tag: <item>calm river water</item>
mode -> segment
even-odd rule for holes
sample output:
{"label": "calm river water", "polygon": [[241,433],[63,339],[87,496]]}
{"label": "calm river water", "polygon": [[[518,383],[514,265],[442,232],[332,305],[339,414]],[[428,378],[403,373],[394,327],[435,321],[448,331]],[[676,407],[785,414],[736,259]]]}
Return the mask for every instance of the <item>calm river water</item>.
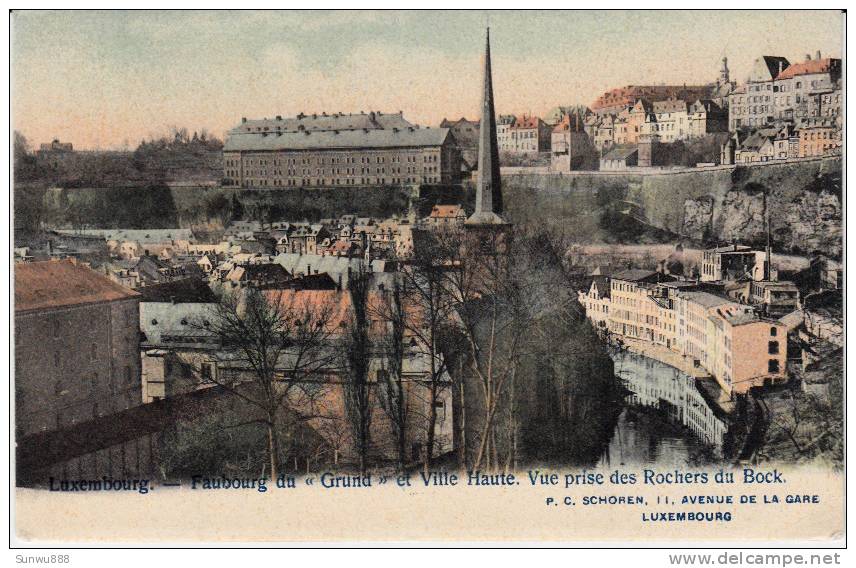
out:
{"label": "calm river water", "polygon": [[598,465],[609,467],[653,465],[667,467],[705,464],[719,461],[728,425],[715,415],[697,388],[694,379],[672,367],[628,351],[612,353],[616,373],[630,392],[625,399],[625,404],[618,418],[612,437]]}

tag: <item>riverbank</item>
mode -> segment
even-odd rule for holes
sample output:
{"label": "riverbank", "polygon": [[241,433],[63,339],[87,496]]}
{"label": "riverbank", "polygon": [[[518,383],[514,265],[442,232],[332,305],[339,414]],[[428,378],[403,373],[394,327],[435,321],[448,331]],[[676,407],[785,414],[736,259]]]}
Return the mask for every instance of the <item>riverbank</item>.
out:
{"label": "riverbank", "polygon": [[705,368],[695,365],[693,359],[676,353],[663,346],[649,343],[638,339],[623,337],[622,341],[625,347],[637,354],[654,359],[664,364],[677,369],[694,379],[698,389],[711,405],[715,405],[715,410],[726,416],[733,415],[737,405],[718,385],[715,380]]}

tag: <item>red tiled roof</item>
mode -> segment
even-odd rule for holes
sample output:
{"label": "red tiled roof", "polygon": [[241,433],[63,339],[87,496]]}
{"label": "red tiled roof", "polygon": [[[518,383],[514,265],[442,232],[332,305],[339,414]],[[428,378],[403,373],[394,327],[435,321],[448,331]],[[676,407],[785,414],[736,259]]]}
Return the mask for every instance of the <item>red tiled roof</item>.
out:
{"label": "red tiled roof", "polygon": [[291,313],[298,317],[310,316],[322,320],[333,330],[348,322],[351,305],[351,297],[349,293],[335,290],[269,290],[263,292],[268,301],[273,304],[278,304],[283,314]]}
{"label": "red tiled roof", "polygon": [[529,116],[527,117],[517,118],[511,127],[515,129],[531,129],[538,128],[540,121],[539,117]]}
{"label": "red tiled roof", "polygon": [[833,61],[838,61],[830,58],[815,60],[809,60],[802,62],[793,64],[786,68],[782,73],[777,76],[777,80],[792,78],[799,75],[823,73],[830,72],[833,66]]}
{"label": "red tiled roof", "polygon": [[567,114],[562,117],[559,123],[553,128],[553,132],[561,132],[571,130],[575,132],[583,131],[584,130],[583,126],[585,122],[583,118],[578,114],[571,115]]}
{"label": "red tiled roof", "polygon": [[20,312],[69,306],[137,298],[141,294],[125,288],[106,277],[86,267],[67,261],[46,261],[42,262],[15,264],[15,311]]}
{"label": "red tiled roof", "polygon": [[615,106],[633,105],[638,98],[644,98],[650,101],[662,100],[674,97],[689,101],[706,95],[710,89],[706,86],[651,85],[647,86],[631,86],[613,89],[602,94],[590,107],[594,110]]}
{"label": "red tiled roof", "polygon": [[[267,290],[263,292],[268,302],[278,306],[282,314],[292,314],[296,317],[303,318],[307,316],[316,322],[323,322],[330,332],[340,331],[348,326],[350,319],[353,305],[350,291],[307,289],[301,290],[284,289],[280,290]],[[384,333],[384,324],[381,320],[386,311],[383,292],[373,290],[368,292],[368,316],[372,320],[371,333],[380,334]],[[420,308],[410,303],[406,303],[405,312],[412,326],[420,321]]]}
{"label": "red tiled roof", "polygon": [[462,210],[460,205],[435,205],[432,209],[430,217],[435,218],[453,218],[461,214]]}

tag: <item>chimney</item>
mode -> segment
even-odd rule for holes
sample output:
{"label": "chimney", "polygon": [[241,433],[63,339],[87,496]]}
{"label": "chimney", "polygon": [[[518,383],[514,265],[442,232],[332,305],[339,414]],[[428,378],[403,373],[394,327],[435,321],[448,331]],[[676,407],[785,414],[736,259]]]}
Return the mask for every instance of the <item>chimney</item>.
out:
{"label": "chimney", "polygon": [[811,59],[811,55],[807,53],[806,55],[805,53],[805,59],[806,61],[810,61]]}
{"label": "chimney", "polygon": [[242,117],[242,124],[247,122],[247,118],[246,117]]}
{"label": "chimney", "polygon": [[783,62],[781,61],[779,61],[778,68],[778,74],[781,74],[783,71]]}
{"label": "chimney", "polygon": [[821,58],[821,54],[820,50],[817,50],[816,53],[815,58],[816,60],[820,60]]}
{"label": "chimney", "polygon": [[276,118],[277,121],[281,121],[282,120],[282,116],[281,115],[277,115]]}

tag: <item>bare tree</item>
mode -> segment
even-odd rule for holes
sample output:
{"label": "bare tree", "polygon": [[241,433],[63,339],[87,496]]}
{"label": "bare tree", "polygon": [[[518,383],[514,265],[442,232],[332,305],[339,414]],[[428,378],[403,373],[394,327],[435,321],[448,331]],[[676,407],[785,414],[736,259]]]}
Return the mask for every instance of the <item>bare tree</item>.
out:
{"label": "bare tree", "polygon": [[512,229],[508,226],[501,228],[449,233],[442,237],[444,289],[448,292],[469,351],[469,366],[480,387],[482,413],[477,446],[472,469],[500,467],[500,451],[497,418],[500,411],[509,412],[527,326],[531,320],[531,310],[527,309],[527,303],[531,302],[521,284],[512,277],[511,261]]}
{"label": "bare tree", "polygon": [[191,324],[196,330],[207,335],[218,344],[218,348],[193,361],[194,371],[204,384],[217,385],[234,394],[260,412],[260,418],[247,423],[262,422],[268,429],[268,453],[271,476],[275,478],[279,470],[279,428],[286,413],[295,421],[302,422],[325,417],[317,403],[323,391],[325,374],[336,364],[335,350],[330,347],[333,333],[330,307],[302,303],[294,296],[284,297],[282,292],[265,293],[249,288],[239,293],[225,293],[207,317]]}
{"label": "bare tree", "polygon": [[371,386],[369,378],[373,349],[371,337],[369,310],[369,274],[359,273],[348,281],[351,300],[351,309],[342,351],[342,365],[344,369],[345,379],[343,384],[345,411],[350,424],[359,462],[359,472],[362,476],[366,473],[371,442],[371,435],[370,431],[372,414],[371,395]]}
{"label": "bare tree", "polygon": [[455,261],[457,252],[450,248],[455,236],[447,233],[438,233],[432,238],[421,238],[409,262],[400,272],[407,314],[404,323],[407,335],[411,337],[411,353],[426,365],[424,381],[427,392],[427,414],[425,422],[425,443],[423,464],[426,472],[430,470],[436,443],[436,434],[438,417],[437,409],[447,389],[452,388],[448,366],[450,357],[455,350],[451,339],[455,334],[456,323],[453,298],[446,286],[446,272]]}
{"label": "bare tree", "polygon": [[404,378],[405,334],[407,326],[407,314],[400,285],[396,281],[392,290],[385,294],[377,306],[373,306],[373,311],[377,312],[378,318],[387,327],[386,332],[381,339],[381,364],[383,368],[379,371],[378,392],[379,403],[390,422],[395,443],[398,471],[403,472],[407,461],[406,454],[407,437],[410,419],[409,398]]}

